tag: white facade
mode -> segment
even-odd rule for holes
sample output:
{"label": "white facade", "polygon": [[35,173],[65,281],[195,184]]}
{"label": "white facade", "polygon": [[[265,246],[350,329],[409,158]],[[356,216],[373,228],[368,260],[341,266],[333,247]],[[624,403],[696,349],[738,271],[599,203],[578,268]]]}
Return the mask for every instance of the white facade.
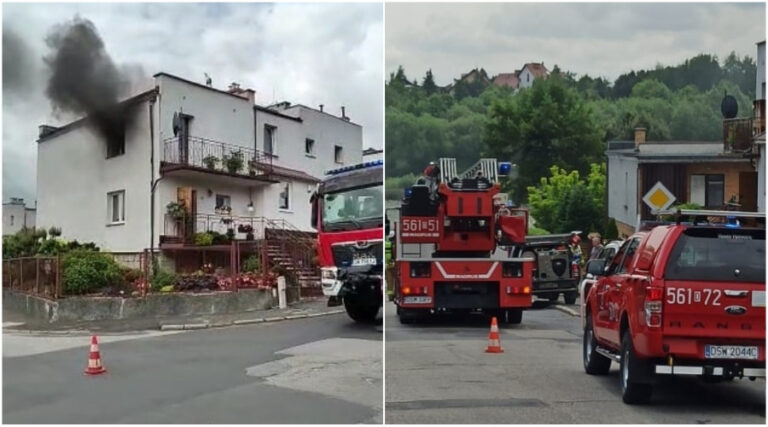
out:
{"label": "white facade", "polygon": [[758,155],[757,174],[758,172],[757,181],[758,179],[757,188],[757,212],[766,212],[766,205],[765,201],[766,191],[766,152],[765,139],[757,142],[759,157]]}
{"label": "white facade", "polygon": [[755,92],[756,96],[756,99],[766,99],[766,90],[765,85],[766,81],[765,64],[765,49],[766,45],[764,41],[757,44],[757,56],[756,65],[757,69],[756,82],[756,88]]}
{"label": "white facade", "polygon": [[[138,252],[150,246],[151,181],[159,179],[155,193],[154,224],[154,247],[159,246],[159,236],[168,230],[166,217],[167,205],[178,200],[178,194],[194,192],[197,215],[214,215],[217,195],[228,198],[232,215],[284,219],[298,229],[310,231],[309,197],[325,170],[362,161],[362,128],[352,122],[302,106],[293,107],[280,112],[255,106],[253,100],[161,73],[155,76],[156,100],[152,101],[153,93],[134,101],[126,128],[125,154],[107,159],[104,140],[88,126],[76,123],[47,137],[42,137],[38,145],[38,224],[61,227],[63,238],[92,241],[109,252]],[[261,179],[207,171],[203,168],[184,168],[170,172],[160,167],[162,160],[178,154],[178,137],[174,135],[174,114],[187,116],[188,134],[208,150],[212,147],[221,147],[219,158],[241,147],[247,158],[255,150],[264,151],[264,125],[276,127],[276,142],[271,163],[275,168],[268,178]],[[114,201],[109,197],[116,192],[124,192],[124,221],[114,222],[111,214]],[[280,194],[286,183],[290,187],[287,209],[280,209]],[[305,154],[308,139],[313,140],[311,155]],[[336,146],[340,147],[342,157],[335,161]],[[190,145],[188,156],[198,155]],[[150,161],[154,153],[154,168]]]}
{"label": "white facade", "polygon": [[634,225],[637,221],[637,215],[638,209],[637,202],[638,198],[637,191],[637,180],[638,162],[637,158],[612,154],[608,154],[607,198],[608,217],[629,225]]}
{"label": "white facade", "polygon": [[535,77],[530,71],[527,66],[520,71],[519,77],[519,88],[527,88],[532,86],[535,79]]}
{"label": "white facade", "polygon": [[3,235],[7,235],[14,234],[24,228],[34,228],[36,223],[36,213],[35,209],[27,208],[23,199],[13,198],[7,203],[3,203]]}

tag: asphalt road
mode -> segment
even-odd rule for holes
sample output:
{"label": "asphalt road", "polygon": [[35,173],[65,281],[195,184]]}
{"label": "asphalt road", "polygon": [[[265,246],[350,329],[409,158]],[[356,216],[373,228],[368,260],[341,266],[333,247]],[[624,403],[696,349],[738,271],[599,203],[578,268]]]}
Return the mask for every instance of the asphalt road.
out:
{"label": "asphalt road", "polygon": [[397,320],[393,304],[387,303],[385,316],[386,342],[386,400],[385,419],[387,423],[571,423],[575,424],[594,423],[765,423],[765,381],[736,380],[731,383],[705,384],[697,379],[670,379],[654,389],[654,397],[648,406],[626,406],[621,400],[617,364],[608,376],[588,376],[582,368],[580,319],[550,307],[525,311],[521,325],[502,327],[500,336],[504,354],[484,354],[488,342],[489,322],[484,317],[469,321],[449,319],[424,324],[402,325]]}
{"label": "asphalt road", "polygon": [[380,423],[382,419],[382,326],[363,326],[354,324],[343,314],[315,318],[169,334],[164,333],[104,336],[99,348],[107,374],[91,377],[83,375],[90,339],[86,336],[51,337],[14,335],[6,331],[3,337],[3,423],[191,423],[249,423]]}

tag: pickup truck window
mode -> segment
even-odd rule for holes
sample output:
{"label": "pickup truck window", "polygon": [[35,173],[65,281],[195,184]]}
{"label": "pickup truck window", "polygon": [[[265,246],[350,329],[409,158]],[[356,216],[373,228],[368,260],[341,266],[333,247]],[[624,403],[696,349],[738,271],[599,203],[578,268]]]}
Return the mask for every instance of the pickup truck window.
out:
{"label": "pickup truck window", "polygon": [[665,278],[671,280],[723,281],[765,284],[765,230],[709,228],[690,228],[681,234],[672,251],[666,267]]}
{"label": "pickup truck window", "polygon": [[627,272],[628,270],[637,248],[639,246],[640,240],[639,238],[636,238],[626,243],[626,250],[624,255],[615,273],[618,274]]}

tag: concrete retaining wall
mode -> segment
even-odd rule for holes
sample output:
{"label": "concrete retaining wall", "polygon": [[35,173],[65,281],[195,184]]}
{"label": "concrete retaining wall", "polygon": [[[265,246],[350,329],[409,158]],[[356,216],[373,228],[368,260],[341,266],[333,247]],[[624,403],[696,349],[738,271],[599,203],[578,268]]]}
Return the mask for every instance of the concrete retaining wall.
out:
{"label": "concrete retaining wall", "polygon": [[212,314],[224,314],[239,313],[266,309],[276,306],[277,302],[270,291],[256,290],[241,290],[237,292],[221,292],[190,294],[181,293],[151,294],[143,298],[93,297],[68,297],[54,301],[3,289],[3,307],[50,322],[86,320],[113,320],[162,316],[188,316]]}

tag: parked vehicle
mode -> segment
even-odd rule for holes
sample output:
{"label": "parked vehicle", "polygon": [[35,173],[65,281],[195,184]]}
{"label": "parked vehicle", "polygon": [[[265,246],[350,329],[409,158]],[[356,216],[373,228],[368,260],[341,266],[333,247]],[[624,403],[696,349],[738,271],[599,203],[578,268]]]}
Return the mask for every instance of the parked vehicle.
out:
{"label": "parked vehicle", "polygon": [[372,161],[329,171],[312,198],[312,226],[318,230],[318,258],[321,269],[321,282],[324,295],[329,297],[328,306],[343,305],[349,317],[358,322],[369,323],[374,321],[382,304],[382,275],[384,266],[383,249],[384,216],[382,199],[383,161]]}
{"label": "parked vehicle", "polygon": [[[579,291],[580,311],[582,322],[582,327],[585,327],[585,305],[586,300],[585,300],[590,288],[597,281],[597,276],[592,274],[586,273],[581,281],[579,285]],[[618,251],[623,241],[619,240],[615,240],[605,244],[598,254],[594,259],[601,259],[606,261],[606,265],[610,265],[610,262]]]}
{"label": "parked vehicle", "polygon": [[569,246],[572,234],[552,234],[554,235],[531,236],[526,237],[526,248],[524,255],[535,259],[533,275],[533,295],[555,303],[562,293],[566,304],[574,304],[578,296],[578,286],[580,275],[580,267]]}
{"label": "parked vehicle", "polygon": [[[586,373],[594,375],[608,374],[612,360],[620,364],[620,382],[623,401],[627,403],[647,403],[659,375],[694,375],[712,379],[765,378],[765,314],[765,229],[743,228],[735,222],[702,225],[693,220],[692,225],[679,224],[658,226],[649,231],[635,234],[624,243],[610,263],[603,259],[588,262],[587,272],[598,277],[587,293],[586,321],[583,338],[583,363]],[[678,211],[678,218],[683,214],[728,217],[764,217],[764,214],[721,211]]]}

